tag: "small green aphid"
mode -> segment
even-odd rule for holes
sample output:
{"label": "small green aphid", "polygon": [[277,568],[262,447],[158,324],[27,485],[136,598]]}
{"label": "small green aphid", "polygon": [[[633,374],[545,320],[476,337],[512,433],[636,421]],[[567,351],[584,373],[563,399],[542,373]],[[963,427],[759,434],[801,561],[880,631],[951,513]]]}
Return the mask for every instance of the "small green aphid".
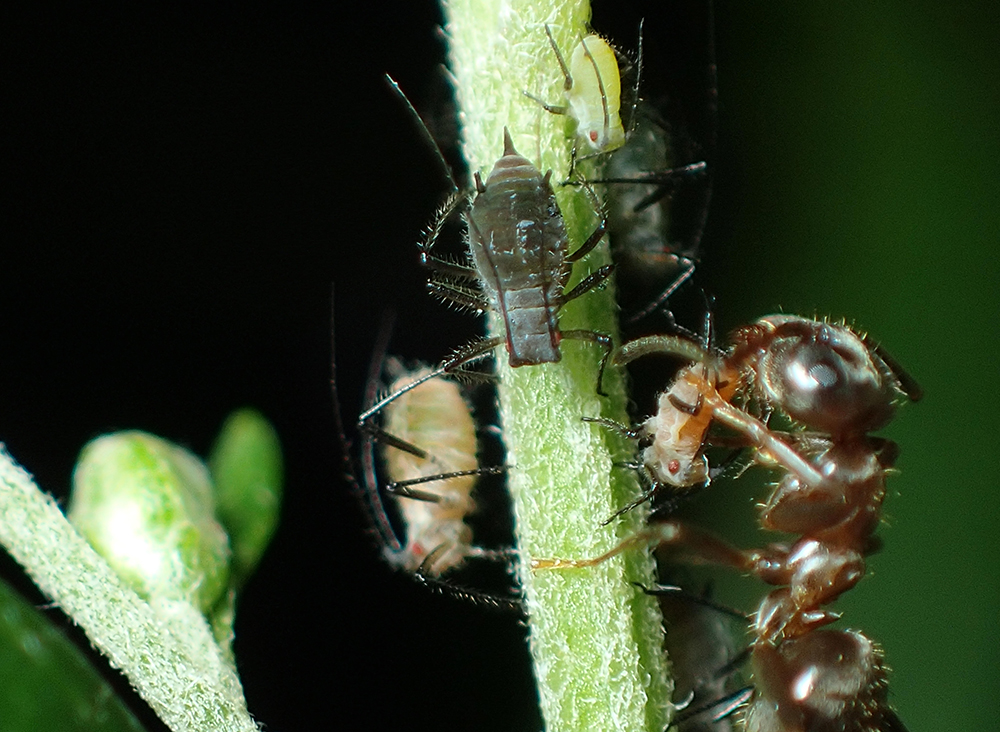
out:
{"label": "small green aphid", "polygon": [[618,60],[614,49],[598,35],[592,34],[582,37],[573,52],[568,67],[547,24],[545,30],[564,75],[566,99],[566,105],[550,105],[526,92],[527,96],[540,103],[549,112],[568,115],[576,121],[578,138],[585,140],[587,155],[594,155],[613,151],[625,143],[625,133],[620,114],[621,96],[621,84]]}

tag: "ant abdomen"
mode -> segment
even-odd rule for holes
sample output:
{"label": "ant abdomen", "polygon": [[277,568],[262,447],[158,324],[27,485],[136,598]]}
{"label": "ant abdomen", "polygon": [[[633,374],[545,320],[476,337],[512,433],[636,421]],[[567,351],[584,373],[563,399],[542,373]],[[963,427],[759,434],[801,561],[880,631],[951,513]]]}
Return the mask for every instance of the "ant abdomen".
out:
{"label": "ant abdomen", "polygon": [[886,732],[903,728],[888,705],[886,668],[880,648],[860,632],[851,630],[818,630],[798,638],[785,641],[776,646],[758,643],[753,649],[752,664],[757,693],[743,713],[744,729],[748,732]]}

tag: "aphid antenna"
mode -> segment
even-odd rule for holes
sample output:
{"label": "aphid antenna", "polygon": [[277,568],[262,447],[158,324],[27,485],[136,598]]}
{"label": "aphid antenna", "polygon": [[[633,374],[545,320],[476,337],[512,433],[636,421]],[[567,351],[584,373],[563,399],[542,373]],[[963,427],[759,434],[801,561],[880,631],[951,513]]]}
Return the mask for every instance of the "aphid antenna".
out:
{"label": "aphid antenna", "polygon": [[415,581],[436,593],[478,606],[490,608],[508,612],[515,612],[526,616],[527,612],[524,600],[517,598],[511,598],[486,592],[428,575],[423,571],[419,570],[411,574]]}
{"label": "aphid antenna", "polygon": [[442,151],[426,123],[399,85],[389,74],[385,74],[385,79],[391,90],[400,98],[415,121],[421,135],[434,152],[455,192],[461,191],[453,172]]}
{"label": "aphid antenna", "polygon": [[[378,488],[374,449],[376,438],[367,427],[368,421],[374,412],[367,409],[357,421],[357,428],[360,433],[368,434],[368,439],[362,440],[361,455],[361,471],[363,478],[363,488],[364,504],[369,521],[374,527],[382,545],[390,552],[397,553],[404,549],[404,545],[399,539],[390,522]],[[383,313],[367,375],[362,405],[368,405],[375,401],[378,391],[379,383],[395,321],[395,311],[388,307]],[[406,442],[385,434],[382,439],[402,443]],[[406,443],[412,449],[422,453],[420,449]]]}
{"label": "aphid antenna", "polygon": [[711,362],[714,358],[713,354],[696,341],[683,336],[673,335],[656,335],[638,338],[622,345],[612,354],[611,363],[617,365],[625,365],[636,359],[649,355],[656,354],[674,357],[689,362]]}
{"label": "aphid antenna", "polygon": [[[377,535],[381,544],[397,552],[402,546],[388,521],[377,487],[371,440],[364,440],[360,468],[356,463],[352,450],[353,442],[347,437],[337,381],[335,319],[335,287],[331,283],[331,391],[335,433],[341,448],[341,475],[353,493],[358,497],[371,530]],[[380,328],[376,353],[385,352],[393,318],[392,310],[386,310]],[[374,364],[380,362],[375,358],[369,368],[369,376],[364,397],[364,404],[375,397],[377,386],[377,372],[373,379],[371,372]],[[358,474],[364,476],[360,481]]]}

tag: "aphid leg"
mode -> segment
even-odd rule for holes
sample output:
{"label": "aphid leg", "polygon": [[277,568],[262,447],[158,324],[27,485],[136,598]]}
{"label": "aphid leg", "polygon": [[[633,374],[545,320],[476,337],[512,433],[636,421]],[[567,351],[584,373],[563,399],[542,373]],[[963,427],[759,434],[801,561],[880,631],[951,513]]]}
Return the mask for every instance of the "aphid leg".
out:
{"label": "aphid leg", "polygon": [[469,602],[476,605],[525,614],[526,610],[523,600],[516,598],[509,598],[458,585],[450,581],[440,579],[430,575],[418,569],[413,575],[414,579],[433,591],[462,601]]}
{"label": "aphid leg", "polygon": [[570,262],[574,262],[578,261],[591,252],[605,235],[606,231],[606,224],[602,220],[585,242],[575,251],[566,255],[566,261]]}
{"label": "aphid leg", "polygon": [[601,522],[600,526],[606,526],[612,523],[614,520],[640,506],[654,499],[663,486],[659,483],[653,482],[646,488],[642,492],[639,497],[635,499],[625,506],[614,513],[608,518]]}
{"label": "aphid leg", "polygon": [[693,593],[675,585],[669,585],[657,584],[649,588],[639,583],[631,583],[647,595],[676,597],[686,602],[708,608],[728,617],[747,623],[752,621],[752,616],[731,607],[717,603],[705,596]]}
{"label": "aphid leg", "polygon": [[670,257],[682,269],[671,283],[649,303],[638,312],[630,316],[626,321],[629,324],[637,322],[662,307],[665,302],[684,284],[691,278],[695,271],[697,263],[694,259],[683,254],[671,253]]}
{"label": "aphid leg", "polygon": [[613,342],[610,336],[606,334],[587,330],[569,330],[562,333],[563,338],[570,339],[583,340],[595,343],[602,348],[604,352],[600,363],[597,380],[596,393],[600,396],[609,396],[603,389],[603,376],[612,353],[613,349]]}
{"label": "aphid leg", "polygon": [[599,417],[581,417],[582,421],[590,423],[596,423],[613,430],[632,440],[637,440],[643,437],[643,431],[639,428],[630,428],[621,423],[607,418]]}
{"label": "aphid leg", "polygon": [[477,313],[483,312],[489,308],[488,300],[480,294],[449,282],[437,280],[428,280],[426,289],[432,294],[461,308],[465,308]]}
{"label": "aphid leg", "polygon": [[704,397],[703,392],[699,391],[695,404],[688,404],[672,393],[667,395],[667,397],[672,406],[682,412],[692,416],[698,415],[702,410],[704,403]]}
{"label": "aphid leg", "polygon": [[[491,467],[482,467],[468,470],[452,471],[428,475],[410,479],[390,482],[384,486],[384,492],[402,497],[434,503],[446,502],[449,498],[438,493],[411,488],[412,486],[463,477],[489,475],[498,475],[506,472],[508,466],[493,466]],[[425,458],[427,453],[421,450]]]}

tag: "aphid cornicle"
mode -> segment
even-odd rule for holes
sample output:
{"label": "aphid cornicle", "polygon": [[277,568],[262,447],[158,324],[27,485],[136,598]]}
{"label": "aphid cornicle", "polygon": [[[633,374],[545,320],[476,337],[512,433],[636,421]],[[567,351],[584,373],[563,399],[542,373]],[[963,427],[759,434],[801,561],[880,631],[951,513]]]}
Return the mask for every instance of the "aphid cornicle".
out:
{"label": "aphid cornicle", "polygon": [[425,240],[420,244],[421,262],[434,273],[427,287],[444,299],[480,311],[490,309],[501,315],[506,335],[476,342],[461,349],[441,366],[448,372],[504,342],[511,367],[557,362],[561,359],[560,344],[564,338],[592,341],[604,349],[597,386],[612,348],[609,335],[587,330],[560,330],[557,313],[567,302],[601,285],[613,272],[613,265],[603,266],[566,292],[573,264],[594,249],[604,235],[603,222],[575,252],[568,252],[568,237],[550,182],[551,170],[543,176],[533,164],[517,152],[505,128],[503,153],[485,182],[475,173],[476,195],[467,216],[470,266],[441,260],[430,253],[443,221],[463,200],[456,196],[440,211]]}
{"label": "aphid cornicle", "polygon": [[553,37],[550,28],[546,24],[545,31],[564,75],[565,105],[549,104],[527,92],[524,94],[539,103],[549,112],[566,115],[575,120],[577,137],[585,142],[588,156],[612,151],[622,146],[626,137],[620,114],[621,96],[621,81],[618,60],[614,49],[600,36],[591,34],[581,37],[571,56],[568,67]]}

